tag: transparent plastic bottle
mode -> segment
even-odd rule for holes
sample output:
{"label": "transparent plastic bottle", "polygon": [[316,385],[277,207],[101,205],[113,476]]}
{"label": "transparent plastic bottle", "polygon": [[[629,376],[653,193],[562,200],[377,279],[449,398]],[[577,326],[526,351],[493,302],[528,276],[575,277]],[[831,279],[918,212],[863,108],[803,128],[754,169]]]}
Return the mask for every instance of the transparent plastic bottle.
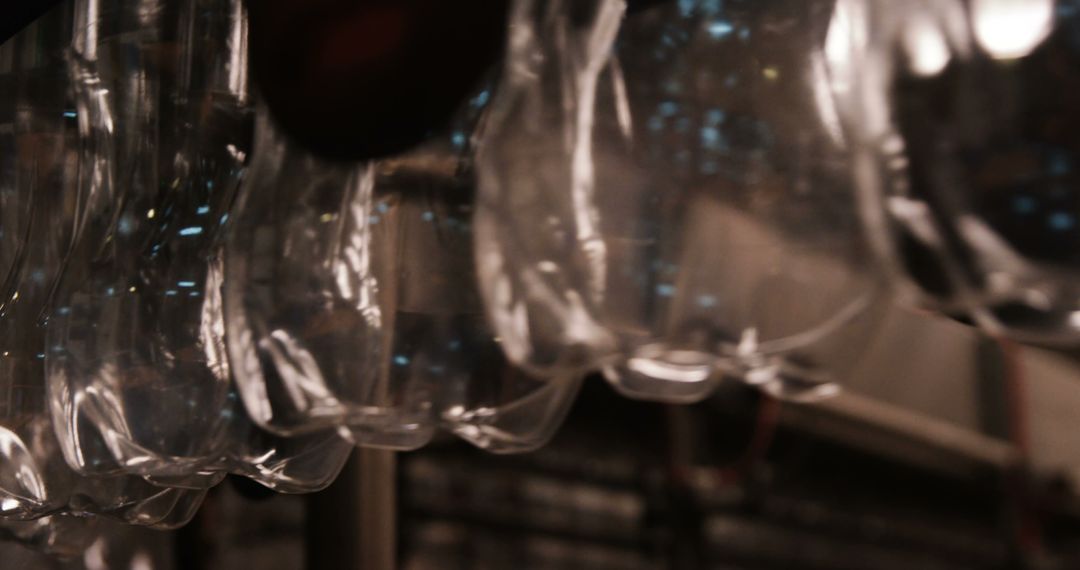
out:
{"label": "transparent plastic bottle", "polygon": [[262,106],[256,121],[255,152],[232,215],[225,262],[225,325],[230,360],[243,400],[252,419],[261,426],[284,436],[338,427],[346,417],[359,416],[377,422],[381,395],[371,395],[383,333],[370,247],[371,170],[368,165],[327,163],[296,148],[278,132]]}
{"label": "transparent plastic bottle", "polygon": [[215,245],[215,252],[210,263],[206,286],[201,290],[205,296],[203,311],[202,342],[204,347],[211,347],[207,352],[211,366],[221,377],[230,380],[230,390],[221,416],[227,420],[226,445],[222,457],[204,467],[212,472],[228,472],[249,478],[273,490],[284,493],[303,493],[317,491],[329,485],[342,469],[353,448],[332,429],[289,437],[282,437],[261,429],[254,424],[242,403],[227,355],[223,299],[224,245],[223,241]]}
{"label": "transparent plastic bottle", "polygon": [[[155,484],[193,489],[209,488],[234,471],[282,492],[306,492],[328,486],[346,461],[351,447],[332,432],[287,441],[256,429],[239,405],[225,348],[221,297],[223,241],[235,195],[251,150],[253,111],[248,92],[247,19],[240,1],[194,0],[156,6],[133,21],[122,3],[106,11],[87,3],[79,13],[97,15],[100,26],[85,25],[69,62],[89,119],[83,130],[82,166],[94,175],[80,179],[83,190],[97,197],[83,212],[83,232],[50,312],[50,382],[58,406],[55,418],[66,445],[68,458],[83,474],[128,473],[142,475]],[[143,59],[115,59],[109,50],[138,50]],[[156,80],[130,90],[124,82],[141,74]],[[121,83],[111,90],[101,88],[109,81]],[[142,111],[125,115],[130,106]]]}
{"label": "transparent plastic bottle", "polygon": [[64,38],[71,36],[71,7],[62,5],[14,39],[18,60],[14,105],[18,118],[12,130],[17,163],[15,183],[19,193],[33,198],[28,214],[26,246],[10,283],[0,294],[0,444],[0,517],[22,520],[57,514],[101,514],[135,524],[169,527],[189,520],[204,494],[154,486],[140,478],[127,476],[92,479],[80,477],[66,464],[52,424],[44,371],[45,341],[40,317],[78,224],[78,206],[86,199],[79,184],[77,111],[71,101],[63,52]]}
{"label": "transparent plastic bottle", "polygon": [[79,159],[98,176],[81,180],[95,194],[82,213],[81,233],[59,284],[50,317],[47,365],[52,398],[73,404],[58,423],[70,462],[87,475],[124,472],[188,482],[193,487],[214,485],[224,475],[207,471],[206,465],[222,457],[227,446],[229,378],[214,345],[206,342],[206,291],[217,232],[224,223],[250,147],[252,112],[247,94],[246,21],[240,0],[187,0],[180,2],[127,3],[86,0],[70,61],[83,112],[90,116],[83,135],[92,140]]}
{"label": "transparent plastic bottle", "polygon": [[369,164],[328,164],[300,150],[277,131],[270,115],[260,114],[255,158],[238,207],[230,237],[225,284],[229,349],[247,409],[258,424],[287,435],[335,426],[357,445],[410,449],[424,445],[440,425],[485,448],[507,452],[534,448],[548,438],[574,399],[579,381],[574,377],[534,379],[508,366],[482,316],[472,262],[470,213],[474,190],[471,167],[471,134],[490,94],[480,91],[454,127],[407,154]]}
{"label": "transparent plastic bottle", "polygon": [[834,1],[718,2],[661,2],[624,17],[624,4],[617,0],[578,2],[520,0],[514,4],[514,34],[479,158],[481,192],[476,224],[480,278],[491,316],[511,360],[543,373],[601,367],[610,381],[627,396],[676,402],[696,401],[708,395],[725,374],[760,383],[789,355],[837,331],[867,306],[879,289],[854,209],[849,154],[832,105],[823,47]]}
{"label": "transparent plastic bottle", "polygon": [[[502,454],[532,450],[544,444],[558,428],[575,399],[581,380],[581,374],[567,374],[555,377],[533,376],[509,363],[486,320],[476,279],[472,219],[476,190],[475,172],[472,166],[472,142],[460,139],[469,128],[462,126],[399,159],[377,164],[374,242],[378,255],[386,258],[378,264],[385,329],[393,331],[387,351],[383,353],[381,372],[392,382],[429,400],[435,424],[482,448]],[[488,99],[485,91],[474,104]]]}
{"label": "transparent plastic bottle", "polygon": [[1074,345],[1080,341],[1080,273],[1080,229],[1076,215],[1077,183],[1080,166],[1080,103],[1073,95],[1080,79],[1080,4],[1074,0],[944,0],[940,2],[841,0],[830,30],[827,51],[841,118],[857,153],[857,174],[865,218],[877,250],[910,301],[924,307],[969,315],[989,332],[1039,344]]}

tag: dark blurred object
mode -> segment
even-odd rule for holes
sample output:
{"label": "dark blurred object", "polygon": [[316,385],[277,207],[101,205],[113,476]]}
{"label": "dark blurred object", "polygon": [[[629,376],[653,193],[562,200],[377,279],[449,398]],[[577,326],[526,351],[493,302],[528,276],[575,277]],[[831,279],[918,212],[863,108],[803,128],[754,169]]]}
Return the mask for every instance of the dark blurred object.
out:
{"label": "dark blurred object", "polygon": [[336,159],[369,159],[395,154],[418,144],[431,132],[445,125],[485,74],[495,66],[506,40],[507,0],[469,0],[455,3],[442,0],[262,0],[250,3],[252,61],[260,90],[276,119],[290,136],[320,155]]}
{"label": "dark blurred object", "polygon": [[41,16],[54,6],[59,4],[61,0],[16,0],[9,3],[0,10],[0,44],[5,42],[25,27]]}
{"label": "dark blurred object", "polygon": [[[393,155],[421,143],[427,135],[445,125],[486,73],[495,69],[506,42],[508,0],[468,0],[456,3],[439,0],[265,0],[250,2],[252,61],[262,94],[278,122],[290,136],[325,158],[358,160]],[[669,0],[630,0],[630,11],[642,10]]]}
{"label": "dark blurred object", "polygon": [[657,5],[673,1],[675,0],[627,0],[627,13],[633,13],[645,10]]}

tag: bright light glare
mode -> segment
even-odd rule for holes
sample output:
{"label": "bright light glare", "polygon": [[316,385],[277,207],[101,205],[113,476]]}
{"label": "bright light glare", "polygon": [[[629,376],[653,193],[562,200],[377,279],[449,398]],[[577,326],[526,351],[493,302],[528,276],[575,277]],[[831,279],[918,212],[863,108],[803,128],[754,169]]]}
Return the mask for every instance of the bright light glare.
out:
{"label": "bright light glare", "polygon": [[975,35],[980,46],[993,57],[997,59],[1013,59],[1026,56],[1039,46],[1047,37],[1051,31],[1054,13],[1054,0],[973,0],[971,7]]}

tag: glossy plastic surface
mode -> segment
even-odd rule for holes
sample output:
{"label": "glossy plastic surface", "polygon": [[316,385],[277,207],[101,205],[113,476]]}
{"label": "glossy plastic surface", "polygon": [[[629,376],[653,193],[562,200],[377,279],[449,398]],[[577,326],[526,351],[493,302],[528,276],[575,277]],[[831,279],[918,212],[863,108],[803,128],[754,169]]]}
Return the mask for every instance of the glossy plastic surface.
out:
{"label": "glossy plastic surface", "polygon": [[223,455],[228,418],[222,415],[231,384],[221,355],[207,339],[206,289],[216,232],[226,218],[250,142],[250,109],[247,101],[245,21],[239,1],[199,0],[153,4],[86,0],[69,60],[87,141],[79,161],[95,175],[79,180],[90,199],[82,213],[81,233],[56,292],[48,328],[50,350],[47,363],[52,400],[71,402],[69,421],[58,421],[69,461],[85,474],[124,472],[167,477],[192,476],[202,465]]}
{"label": "glossy plastic surface", "polygon": [[476,240],[481,278],[492,319],[511,359],[535,371],[551,373],[601,366],[611,382],[627,396],[676,402],[695,401],[707,396],[725,374],[762,383],[783,356],[820,341],[862,311],[879,288],[853,207],[849,156],[831,101],[823,47],[834,1],[665,2],[623,18],[623,4],[616,0],[576,2],[520,0],[514,8],[514,34],[479,159],[481,183]]}
{"label": "glossy plastic surface", "polygon": [[13,131],[20,173],[15,182],[23,194],[33,197],[28,217],[26,246],[11,286],[1,293],[3,300],[0,313],[0,516],[16,519],[30,519],[53,514],[101,514],[144,526],[173,526],[189,519],[203,494],[156,487],[139,478],[127,476],[91,479],[78,476],[65,462],[51,422],[44,367],[46,347],[41,315],[79,223],[79,205],[87,199],[79,184],[77,111],[68,97],[63,42],[71,27],[70,11],[59,9],[15,39],[19,54],[16,107],[21,118]]}
{"label": "glossy plastic surface", "polygon": [[830,30],[827,53],[842,118],[858,155],[858,177],[865,216],[876,248],[916,304],[969,314],[988,331],[1035,343],[1073,345],[1080,340],[1078,269],[1080,229],[1075,212],[1080,150],[1080,102],[1075,96],[1080,74],[1080,4],[1074,0],[943,0],[939,2],[842,0]]}
{"label": "glossy plastic surface", "polygon": [[302,151],[280,133],[268,115],[259,114],[256,155],[237,207],[226,260],[226,320],[230,353],[247,410],[259,425],[288,436],[334,427],[355,444],[408,450],[426,444],[440,425],[485,448],[507,452],[532,449],[546,441],[571,405],[579,382],[568,375],[556,381],[533,378],[509,366],[483,319],[472,261],[471,210],[475,185],[470,162],[472,129],[489,96],[485,91],[471,101],[458,127],[401,157],[372,163],[336,164],[322,161]]}

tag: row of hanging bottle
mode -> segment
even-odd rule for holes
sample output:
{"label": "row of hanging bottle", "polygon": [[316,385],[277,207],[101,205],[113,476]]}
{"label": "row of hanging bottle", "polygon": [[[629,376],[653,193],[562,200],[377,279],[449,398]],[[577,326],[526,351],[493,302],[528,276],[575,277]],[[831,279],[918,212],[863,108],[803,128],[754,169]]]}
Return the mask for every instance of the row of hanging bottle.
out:
{"label": "row of hanging bottle", "polygon": [[331,483],[354,445],[415,450],[441,429],[497,454],[532,450],[549,439],[571,406],[585,374],[597,370],[627,396],[670,402],[700,401],[722,380],[745,381],[779,397],[808,401],[836,394],[880,329],[892,289],[922,308],[933,308],[1022,339],[1069,343],[1077,339],[1074,217],[1077,103],[1066,88],[1077,76],[1079,10],[1074,0],[682,0],[627,7],[623,0],[511,0],[505,59],[463,105],[451,124],[402,156],[357,163],[320,159],[281,133],[249,78],[247,21],[241,0],[79,0],[60,6],[0,49],[0,519],[100,515],[164,529],[187,522],[210,487],[232,472],[282,492],[313,492]]}
{"label": "row of hanging bottle", "polygon": [[3,300],[0,322],[0,510],[11,537],[49,545],[89,514],[160,528],[176,527],[192,517],[208,489],[233,472],[285,493],[313,492],[332,482],[355,444],[410,450],[426,444],[440,427],[497,454],[532,450],[548,439],[572,404],[583,374],[530,375],[508,364],[483,316],[472,256],[473,134],[486,106],[484,100],[467,105],[451,129],[403,156],[374,163],[327,163],[282,137],[253,94],[248,74],[247,19],[240,0],[78,0],[54,10],[0,48],[0,200]]}

